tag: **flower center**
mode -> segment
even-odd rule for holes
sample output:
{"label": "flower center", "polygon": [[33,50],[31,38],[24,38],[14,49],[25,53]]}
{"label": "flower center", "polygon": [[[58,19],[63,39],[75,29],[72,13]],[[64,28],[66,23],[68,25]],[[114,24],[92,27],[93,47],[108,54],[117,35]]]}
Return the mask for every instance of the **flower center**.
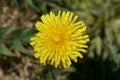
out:
{"label": "flower center", "polygon": [[[65,43],[66,39],[66,37],[64,33],[60,33],[55,31],[55,33],[54,31],[51,35],[49,34],[50,35],[49,38],[48,42],[52,44],[50,45],[52,45],[56,46],[54,47],[61,46]],[[62,31],[61,30],[61,32],[62,32]]]}
{"label": "flower center", "polygon": [[59,45],[64,43],[64,35],[60,34],[58,34],[54,35],[54,37],[52,39],[52,43],[56,45]]}
{"label": "flower center", "polygon": [[54,36],[53,39],[55,42],[59,42],[60,40],[60,36]]}

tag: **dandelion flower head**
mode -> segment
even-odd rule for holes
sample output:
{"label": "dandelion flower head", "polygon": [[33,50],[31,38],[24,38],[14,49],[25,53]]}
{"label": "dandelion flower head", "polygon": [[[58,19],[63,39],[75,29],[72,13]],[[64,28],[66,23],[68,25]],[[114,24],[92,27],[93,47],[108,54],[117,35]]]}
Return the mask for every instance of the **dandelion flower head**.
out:
{"label": "dandelion flower head", "polygon": [[58,15],[56,15],[52,12],[48,13],[50,14],[42,15],[41,17],[41,21],[37,21],[35,27],[36,25],[36,30],[38,31],[35,35],[35,36],[31,38],[31,42],[30,43],[33,47],[35,52],[34,56],[40,60],[40,64],[41,63],[45,65],[47,64],[54,65],[57,69],[57,67],[62,68],[60,67],[66,68],[70,67],[71,63],[72,64],[71,60],[75,62],[77,62],[77,58],[83,58],[83,55],[80,53],[86,53],[86,48],[89,47],[85,44],[89,41],[89,36],[85,33],[87,32],[86,29],[87,28],[84,22],[82,21],[76,21],[78,17],[79,16],[73,16],[73,13],[68,11],[60,11],[59,10]]}

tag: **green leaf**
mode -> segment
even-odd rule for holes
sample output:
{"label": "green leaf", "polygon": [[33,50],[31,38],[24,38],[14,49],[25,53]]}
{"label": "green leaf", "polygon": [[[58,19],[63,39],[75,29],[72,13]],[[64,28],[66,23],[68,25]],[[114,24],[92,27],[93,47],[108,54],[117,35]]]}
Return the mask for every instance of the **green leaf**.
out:
{"label": "green leaf", "polygon": [[7,26],[9,27],[0,28],[0,39],[3,40],[4,39],[6,34],[14,28],[14,26]]}
{"label": "green leaf", "polygon": [[89,54],[86,54],[89,56],[87,57],[94,58],[94,52],[93,52],[95,47],[94,40],[95,39],[91,40],[89,44],[90,44],[89,49],[88,47]]}
{"label": "green leaf", "polygon": [[12,47],[13,47],[17,50],[23,53],[24,54],[31,56],[33,55],[29,52],[29,51],[24,48],[21,41],[16,39],[17,40],[13,40],[12,43]]}
{"label": "green leaf", "polygon": [[12,0],[15,5],[18,5],[18,0]]}
{"label": "green leaf", "polygon": [[30,38],[30,36],[31,38],[34,32],[35,31],[31,29],[33,28],[23,28],[18,30],[17,30],[12,33],[11,36],[11,40],[17,39],[21,40],[25,42],[29,42]]}
{"label": "green leaf", "polygon": [[67,78],[67,76],[63,75],[61,75],[60,78],[60,80],[66,80]]}
{"label": "green leaf", "polygon": [[103,58],[102,56],[103,60],[106,60],[108,58],[108,54],[109,55],[107,50],[105,50],[103,54]]}
{"label": "green leaf", "polygon": [[40,64],[37,69],[38,72],[41,73],[45,70],[45,69],[44,65]]}
{"label": "green leaf", "polygon": [[46,80],[53,80],[52,75],[53,77],[52,73],[52,70],[49,66],[48,68],[48,73],[46,75]]}
{"label": "green leaf", "polygon": [[11,39],[21,39],[21,34],[24,34],[22,32],[26,29],[24,28],[20,29],[19,29],[11,33]]}
{"label": "green leaf", "polygon": [[100,37],[98,35],[95,40],[96,51],[98,55],[101,55],[102,47],[102,41]]}
{"label": "green leaf", "polygon": [[55,68],[52,69],[52,73],[54,76],[58,76],[59,74],[59,69]]}
{"label": "green leaf", "polygon": [[93,58],[94,56],[94,51],[93,53],[94,49],[95,46],[94,45],[94,40],[92,38],[91,41],[89,43],[90,47],[89,45],[88,52],[90,54],[87,54],[88,57]]}
{"label": "green leaf", "polygon": [[107,43],[112,44],[112,43],[114,39],[113,35],[114,37],[112,29],[110,27],[106,27],[105,30],[106,37]]}
{"label": "green leaf", "polygon": [[120,65],[120,54],[118,53],[117,53],[113,55],[113,61],[114,61],[116,65],[113,69],[114,70],[115,70],[119,69]]}
{"label": "green leaf", "polygon": [[99,35],[98,35],[93,39],[91,40],[89,48],[88,47],[89,52],[88,56],[92,58],[94,57],[94,50],[99,57],[101,55],[102,47],[102,41]]}
{"label": "green leaf", "polygon": [[65,72],[75,72],[77,70],[73,67],[68,68],[64,69]]}
{"label": "green leaf", "polygon": [[34,7],[33,1],[31,0],[26,0],[26,2],[29,6]]}
{"label": "green leaf", "polygon": [[47,11],[46,8],[47,8],[47,4],[44,0],[41,4],[41,5],[38,6],[39,11],[40,10]]}
{"label": "green leaf", "polygon": [[117,35],[117,42],[120,46],[120,33],[118,34]]}
{"label": "green leaf", "polygon": [[21,39],[21,31],[23,30],[20,29],[18,30],[17,30],[11,33],[11,37],[12,41],[14,39]]}
{"label": "green leaf", "polygon": [[120,62],[120,54],[117,53],[113,55],[113,60],[117,63],[115,64],[119,64]]}
{"label": "green leaf", "polygon": [[25,42],[29,42],[31,37],[33,36],[34,32],[35,31],[31,28],[27,28],[23,29],[23,31],[21,33],[21,40]]}
{"label": "green leaf", "polygon": [[28,5],[33,8],[37,10],[38,9],[34,3],[34,1],[32,0],[25,0],[27,4]]}
{"label": "green leaf", "polygon": [[14,56],[14,54],[2,43],[0,43],[0,54],[2,54],[8,56]]}

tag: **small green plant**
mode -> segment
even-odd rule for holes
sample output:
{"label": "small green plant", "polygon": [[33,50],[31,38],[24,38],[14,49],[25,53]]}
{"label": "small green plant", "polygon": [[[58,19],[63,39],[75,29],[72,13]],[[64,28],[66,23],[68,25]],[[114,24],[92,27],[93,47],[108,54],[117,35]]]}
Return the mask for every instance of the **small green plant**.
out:
{"label": "small green plant", "polygon": [[31,56],[29,55],[33,55],[24,47],[27,45],[29,45],[30,39],[30,38],[33,34],[34,31],[30,28],[24,28],[16,30],[13,30],[16,28],[13,26],[9,26],[1,28],[0,29],[0,54],[8,56],[15,56],[14,51],[13,53],[14,49],[22,53]]}

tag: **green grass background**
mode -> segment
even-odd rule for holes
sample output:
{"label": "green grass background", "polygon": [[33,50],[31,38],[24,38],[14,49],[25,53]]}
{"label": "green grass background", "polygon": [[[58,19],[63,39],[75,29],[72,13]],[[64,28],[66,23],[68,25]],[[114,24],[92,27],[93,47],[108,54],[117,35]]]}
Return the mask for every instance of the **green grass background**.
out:
{"label": "green grass background", "polygon": [[[0,80],[120,80],[120,0],[0,0]],[[87,54],[84,54],[84,59],[79,59],[78,63],[73,63],[73,64],[70,68],[66,69],[56,69],[52,66],[49,65],[45,66],[39,64],[39,60],[36,60],[33,56],[34,53],[32,47],[29,45],[30,39],[34,34],[36,31],[34,30],[35,24],[37,20],[40,20],[41,15],[44,14],[48,13],[52,11],[56,13],[58,12],[58,10],[72,11],[74,14],[79,16],[79,20],[83,20],[86,24],[88,28],[88,33],[90,36],[90,42],[88,43],[89,47],[87,51]]]}

